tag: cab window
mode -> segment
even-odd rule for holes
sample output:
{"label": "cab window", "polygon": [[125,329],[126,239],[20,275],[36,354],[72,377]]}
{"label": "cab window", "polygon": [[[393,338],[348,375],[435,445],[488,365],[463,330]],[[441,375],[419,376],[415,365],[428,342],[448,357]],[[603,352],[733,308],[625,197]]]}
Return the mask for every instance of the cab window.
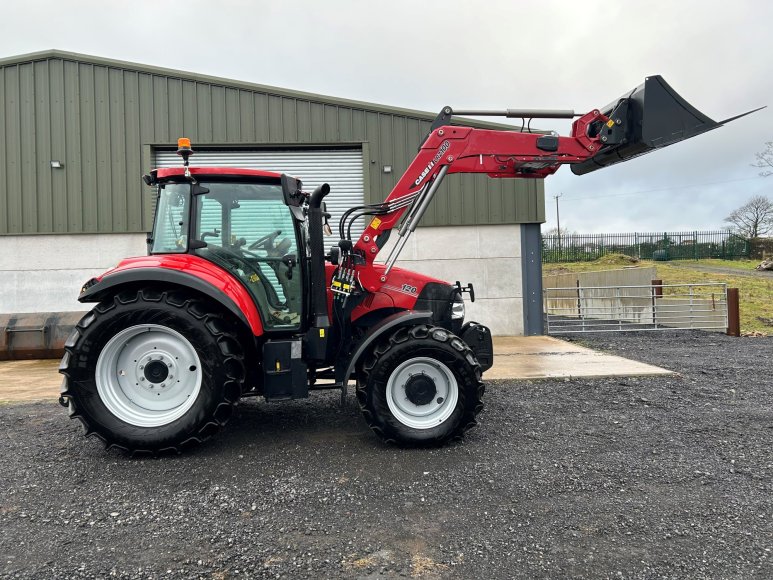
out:
{"label": "cab window", "polygon": [[154,224],[151,253],[185,253],[188,248],[187,238],[188,228],[187,222],[189,209],[190,185],[186,184],[167,184],[160,187],[157,200],[156,218]]}

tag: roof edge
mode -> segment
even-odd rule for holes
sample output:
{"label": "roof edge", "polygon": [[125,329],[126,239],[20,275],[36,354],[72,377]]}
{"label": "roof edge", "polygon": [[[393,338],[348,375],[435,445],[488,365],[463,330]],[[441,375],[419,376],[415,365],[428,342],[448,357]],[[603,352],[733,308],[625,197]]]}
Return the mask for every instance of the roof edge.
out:
{"label": "roof edge", "polygon": [[[215,76],[121,60],[53,49],[17,55],[0,59],[0,68],[9,66],[53,59],[57,59],[135,71],[197,82],[204,82],[225,87],[261,92],[267,94],[359,109],[366,111],[398,115],[425,121],[433,121],[438,114],[431,112],[335,97],[314,93],[289,89]],[[519,130],[516,125],[465,119],[454,121],[454,124],[483,128]],[[541,132],[536,129],[531,130],[535,132]]]}

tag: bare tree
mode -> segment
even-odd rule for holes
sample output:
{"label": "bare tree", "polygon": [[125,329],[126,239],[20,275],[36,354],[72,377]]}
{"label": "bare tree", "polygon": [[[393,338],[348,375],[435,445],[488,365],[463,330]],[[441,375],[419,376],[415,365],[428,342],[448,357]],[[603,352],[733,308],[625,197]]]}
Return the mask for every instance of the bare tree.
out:
{"label": "bare tree", "polygon": [[556,236],[560,234],[564,239],[568,237],[577,235],[577,232],[569,229],[570,228],[561,228],[560,231],[557,227],[553,227],[543,232],[543,235],[548,236]]}
{"label": "bare tree", "polygon": [[765,149],[762,151],[754,154],[758,162],[751,164],[764,170],[759,173],[762,177],[773,175],[773,141],[769,141],[765,143]]}
{"label": "bare tree", "polygon": [[773,232],[773,202],[765,196],[757,195],[750,199],[747,203],[733,211],[724,221],[732,224],[735,232],[744,237],[749,238],[756,238]]}

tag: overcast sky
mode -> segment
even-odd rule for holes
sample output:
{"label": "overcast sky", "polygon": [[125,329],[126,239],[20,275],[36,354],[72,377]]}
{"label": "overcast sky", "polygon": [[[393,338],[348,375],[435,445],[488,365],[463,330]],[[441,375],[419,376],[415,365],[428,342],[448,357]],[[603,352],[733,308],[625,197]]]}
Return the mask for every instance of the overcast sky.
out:
{"label": "overcast sky", "polygon": [[[28,0],[4,4],[0,32],[0,57],[55,48],[347,98],[431,111],[448,104],[456,108],[571,108],[582,112],[605,105],[642,82],[646,75],[661,74],[685,99],[716,121],[765,104],[769,108],[710,133],[626,163],[577,178],[566,166],[546,181],[548,228],[555,225],[555,195],[560,193],[561,225],[580,232],[716,229],[728,213],[755,193],[773,197],[773,176],[761,179],[751,163],[766,141],[773,140],[773,2],[761,1],[515,1],[341,1],[271,2],[255,1],[54,1]],[[539,126],[569,133],[566,122],[541,122]]]}

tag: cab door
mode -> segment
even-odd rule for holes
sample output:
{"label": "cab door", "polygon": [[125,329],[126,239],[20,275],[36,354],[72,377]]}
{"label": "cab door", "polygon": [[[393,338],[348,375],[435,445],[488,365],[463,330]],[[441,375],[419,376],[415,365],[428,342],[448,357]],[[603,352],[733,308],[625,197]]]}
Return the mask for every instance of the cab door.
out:
{"label": "cab door", "polygon": [[195,253],[223,267],[239,278],[254,298],[262,317],[265,329],[280,331],[299,329],[303,318],[303,298],[302,269],[298,266],[299,256],[298,232],[289,209],[285,204],[279,184],[238,183],[227,182],[223,183],[202,183],[209,192],[196,196],[194,226],[196,239],[207,244],[194,250]]}

